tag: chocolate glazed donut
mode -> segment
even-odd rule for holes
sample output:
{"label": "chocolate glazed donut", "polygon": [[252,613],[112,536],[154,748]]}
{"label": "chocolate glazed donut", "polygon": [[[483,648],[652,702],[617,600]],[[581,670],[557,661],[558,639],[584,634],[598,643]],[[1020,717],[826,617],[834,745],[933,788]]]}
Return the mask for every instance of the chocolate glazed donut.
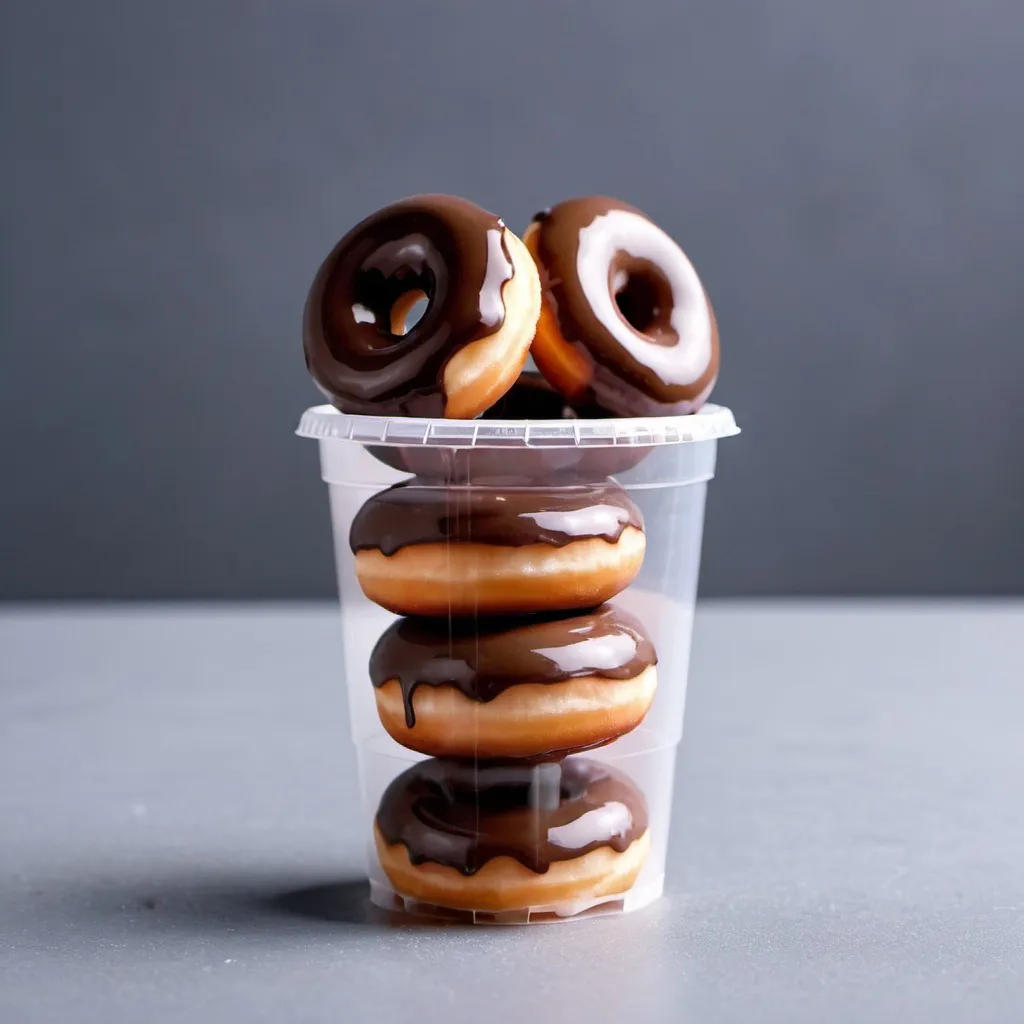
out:
{"label": "chocolate glazed donut", "polygon": [[632,581],[640,569],[646,544],[642,515],[625,491],[612,480],[580,487],[539,487],[503,488],[430,485],[416,479],[397,485],[370,498],[353,519],[350,536],[357,578],[365,594],[374,602],[399,614],[448,618],[509,615],[591,608],[613,597]]}
{"label": "chocolate glazed donut", "polygon": [[[512,386],[524,363],[539,314],[539,282],[532,258],[499,218],[460,198],[440,195],[423,195],[397,202],[363,220],[339,242],[320,267],[307,298],[304,319],[304,348],[309,372],[338,408],[345,412],[471,418],[486,410]],[[413,304],[425,297],[429,304],[419,321],[406,332],[405,319]]]}
{"label": "chocolate glazed donut", "polygon": [[375,820],[375,840],[379,859],[398,890],[415,898],[456,908],[499,911],[566,901],[582,901],[623,892],[632,885],[648,850],[648,812],[643,796],[629,779],[608,766],[579,757],[561,762],[536,766],[471,764],[433,759],[416,764],[394,780],[384,793]]}
{"label": "chocolate glazed donut", "polygon": [[694,267],[678,245],[636,208],[613,199],[597,196],[569,200],[537,215],[523,236],[541,271],[544,303],[532,351],[539,370],[575,404],[595,403],[617,414],[630,416],[694,413],[706,400],[716,380],[719,363],[718,329],[711,305]]}
{"label": "chocolate glazed donut", "polygon": [[583,613],[490,620],[436,621],[413,618],[400,619],[382,635],[371,656],[369,668],[381,720],[390,735],[404,746],[435,756],[550,760],[605,744],[637,727],[649,709],[656,686],[656,652],[639,621],[611,604]]}

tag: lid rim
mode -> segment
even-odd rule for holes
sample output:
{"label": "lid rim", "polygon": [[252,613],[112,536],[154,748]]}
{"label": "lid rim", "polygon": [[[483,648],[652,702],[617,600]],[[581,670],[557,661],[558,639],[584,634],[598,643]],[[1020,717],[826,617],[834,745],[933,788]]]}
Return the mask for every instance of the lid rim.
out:
{"label": "lid rim", "polygon": [[427,447],[529,450],[666,445],[704,442],[734,436],[741,431],[728,407],[708,404],[696,413],[686,415],[576,420],[460,420],[373,416],[343,413],[329,405],[312,406],[304,412],[296,430],[298,436],[320,440],[334,440],[390,447]]}

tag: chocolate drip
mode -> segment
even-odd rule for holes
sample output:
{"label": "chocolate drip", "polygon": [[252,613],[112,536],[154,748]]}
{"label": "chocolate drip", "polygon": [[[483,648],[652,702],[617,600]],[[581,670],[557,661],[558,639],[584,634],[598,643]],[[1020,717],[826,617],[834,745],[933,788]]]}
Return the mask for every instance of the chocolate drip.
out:
{"label": "chocolate drip", "polygon": [[[635,207],[607,197],[593,196],[565,201],[535,218],[536,234],[531,246],[535,252],[548,305],[555,316],[561,336],[588,356],[594,365],[593,379],[581,400],[626,415],[695,411],[706,398],[717,376],[719,361],[718,331],[712,308],[686,256]],[[581,256],[586,238],[590,254]],[[694,367],[692,355],[703,353]],[[679,324],[687,325],[681,336]]]}
{"label": "chocolate drip", "polygon": [[567,613],[556,617],[524,617],[489,620],[455,620],[443,623],[415,618],[399,619],[382,635],[371,656],[369,666],[371,681],[376,688],[396,679],[401,686],[407,727],[415,727],[413,700],[417,686],[454,686],[470,699],[487,703],[510,687],[525,683],[554,683],[582,676],[597,676],[612,679],[632,679],[657,661],[656,653],[640,622],[625,612],[607,604],[584,614]]}
{"label": "chocolate drip", "polygon": [[540,543],[560,547],[580,539],[598,537],[615,544],[627,526],[643,530],[642,514],[623,489],[611,480],[579,488],[531,487],[501,489],[428,485],[416,479],[393,486],[369,499],[356,514],[349,534],[352,552],[375,548],[389,556],[403,547],[416,544],[469,542],[514,547]]}
{"label": "chocolate drip", "polygon": [[435,759],[419,762],[394,780],[384,793],[375,821],[387,844],[403,843],[413,864],[431,862],[451,867],[470,876],[493,858],[507,855],[538,874],[545,873],[552,863],[571,860],[605,845],[622,854],[649,827],[645,799],[630,779],[606,765],[583,758],[571,758],[562,762],[537,766],[473,764]]}
{"label": "chocolate drip", "polygon": [[[443,370],[449,358],[461,348],[500,329],[505,317],[503,286],[514,274],[502,220],[465,200],[445,195],[422,195],[395,203],[366,218],[341,240],[320,267],[309,294],[304,315],[304,346],[308,369],[340,410],[357,413],[438,416],[444,415]],[[422,318],[405,334],[393,331],[392,313],[401,299],[421,293],[429,300]]]}

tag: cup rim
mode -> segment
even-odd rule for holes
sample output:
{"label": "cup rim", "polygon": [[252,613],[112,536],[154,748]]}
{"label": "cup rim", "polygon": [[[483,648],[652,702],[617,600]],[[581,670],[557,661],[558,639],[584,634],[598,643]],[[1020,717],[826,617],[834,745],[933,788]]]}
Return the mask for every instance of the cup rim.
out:
{"label": "cup rim", "polygon": [[599,447],[676,445],[716,440],[741,433],[728,407],[708,403],[694,414],[629,418],[536,420],[457,420],[438,418],[392,417],[346,414],[327,404],[310,407],[303,414],[296,430],[298,436],[319,440],[334,440],[389,447],[495,448],[516,449],[571,449]]}

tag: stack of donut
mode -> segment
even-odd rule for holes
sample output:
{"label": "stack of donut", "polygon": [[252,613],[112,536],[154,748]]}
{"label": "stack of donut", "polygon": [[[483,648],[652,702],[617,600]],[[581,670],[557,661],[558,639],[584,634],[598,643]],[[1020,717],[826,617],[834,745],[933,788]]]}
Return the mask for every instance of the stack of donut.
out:
{"label": "stack of donut", "polygon": [[[553,478],[536,465],[516,474],[454,473],[453,462],[414,454],[381,456],[414,475],[367,500],[352,522],[350,540],[358,580],[367,598],[400,616],[377,642],[368,665],[380,721],[404,747],[430,756],[392,780],[377,809],[374,836],[380,862],[397,893],[416,900],[457,909],[497,912],[564,904],[584,906],[631,888],[650,847],[646,803],[634,783],[608,765],[577,755],[628,733],[641,724],[656,690],[656,653],[642,625],[612,602],[638,575],[646,541],[641,513],[615,479],[582,471]],[[632,206],[599,197],[571,200],[535,217],[521,241],[496,217],[454,196],[419,196],[380,210],[344,237],[320,268],[307,301],[304,336],[308,368],[335,405],[344,412],[458,418],[513,415],[536,404],[564,415],[650,415],[693,412],[707,399],[718,370],[718,336],[712,309],[690,262],[670,238]],[[522,372],[530,353],[547,382],[542,384]],[[406,317],[422,298],[427,310],[407,331]]]}

